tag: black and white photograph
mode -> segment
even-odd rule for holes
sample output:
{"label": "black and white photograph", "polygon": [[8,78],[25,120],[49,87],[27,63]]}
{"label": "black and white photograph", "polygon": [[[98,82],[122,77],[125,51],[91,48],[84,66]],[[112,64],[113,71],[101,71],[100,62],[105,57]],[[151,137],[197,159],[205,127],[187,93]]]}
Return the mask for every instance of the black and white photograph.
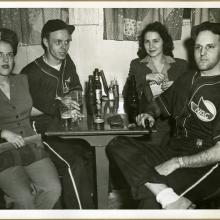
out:
{"label": "black and white photograph", "polygon": [[220,3],[179,1],[143,2],[127,1],[104,2],[38,1],[14,2],[0,2],[0,218],[30,217],[44,219],[50,218],[69,219],[109,219],[120,218],[137,219],[220,218],[220,124]]}

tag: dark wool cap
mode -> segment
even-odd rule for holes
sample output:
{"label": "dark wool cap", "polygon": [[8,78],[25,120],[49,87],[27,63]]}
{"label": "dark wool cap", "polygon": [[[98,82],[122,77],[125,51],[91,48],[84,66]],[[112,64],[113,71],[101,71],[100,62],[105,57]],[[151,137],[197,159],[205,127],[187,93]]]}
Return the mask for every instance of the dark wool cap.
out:
{"label": "dark wool cap", "polygon": [[14,55],[18,54],[17,53],[18,40],[17,35],[15,32],[9,29],[5,28],[0,28],[0,41],[3,41],[10,44],[12,47]]}
{"label": "dark wool cap", "polygon": [[41,38],[44,38],[46,36],[50,33],[56,31],[65,29],[69,31],[70,34],[72,34],[75,29],[75,26],[73,25],[69,25],[67,24],[63,21],[59,19],[55,19],[51,20],[48,20],[42,29],[41,36]]}

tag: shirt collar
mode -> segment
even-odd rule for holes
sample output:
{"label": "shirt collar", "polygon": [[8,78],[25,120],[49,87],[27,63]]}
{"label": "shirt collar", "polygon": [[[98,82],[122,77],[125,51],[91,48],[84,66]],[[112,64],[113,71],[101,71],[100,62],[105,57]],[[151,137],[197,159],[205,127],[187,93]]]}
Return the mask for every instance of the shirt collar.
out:
{"label": "shirt collar", "polygon": [[[175,59],[170,56],[165,56],[164,54],[164,59],[165,63],[174,63],[175,61]],[[151,62],[151,57],[147,55],[147,56],[140,61],[141,62],[143,63],[147,63]]]}

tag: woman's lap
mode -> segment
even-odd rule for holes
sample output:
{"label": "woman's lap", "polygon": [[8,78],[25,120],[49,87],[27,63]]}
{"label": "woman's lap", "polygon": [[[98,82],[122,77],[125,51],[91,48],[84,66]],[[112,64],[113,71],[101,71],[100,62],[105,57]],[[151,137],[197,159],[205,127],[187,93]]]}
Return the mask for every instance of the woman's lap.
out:
{"label": "woman's lap", "polygon": [[[13,201],[21,201],[26,208],[27,200],[29,203],[33,203],[36,194],[36,190],[43,192],[50,191],[54,191],[57,197],[60,196],[61,188],[56,168],[45,152],[43,147],[39,146],[32,145],[28,145],[21,148],[3,152],[0,155],[0,187],[7,196]],[[15,204],[19,204],[21,202],[15,202]],[[31,204],[28,208],[32,207]],[[21,204],[21,208],[23,207]]]}

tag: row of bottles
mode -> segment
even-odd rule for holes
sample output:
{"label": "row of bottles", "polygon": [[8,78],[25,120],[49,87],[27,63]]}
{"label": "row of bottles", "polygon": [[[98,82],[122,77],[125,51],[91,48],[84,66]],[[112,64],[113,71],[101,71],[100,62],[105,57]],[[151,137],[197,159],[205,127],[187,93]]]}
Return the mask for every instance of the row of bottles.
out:
{"label": "row of bottles", "polygon": [[93,71],[93,75],[89,75],[89,78],[87,88],[87,98],[89,101],[89,103],[94,105],[96,104],[98,108],[100,107],[102,100],[102,99],[109,100],[114,100],[119,98],[119,88],[118,83],[116,79],[112,80],[109,87],[108,87],[104,74],[105,73],[101,70],[100,72],[98,68],[97,68]]}
{"label": "row of bottles", "polygon": [[[96,117],[101,118],[102,100],[109,100],[110,106],[111,108],[111,102],[114,101],[118,101],[119,99],[119,88],[117,80],[115,79],[111,81],[109,87],[107,85],[104,75],[103,71],[99,71],[98,67],[93,71],[93,75],[89,75],[89,79],[87,87],[87,105],[88,103],[87,109],[88,111],[96,114]],[[132,73],[128,78],[127,81],[127,85],[126,94],[124,97],[124,109],[128,116],[129,123],[135,123],[135,118],[139,113],[139,100],[136,88],[136,82],[135,77]]]}

